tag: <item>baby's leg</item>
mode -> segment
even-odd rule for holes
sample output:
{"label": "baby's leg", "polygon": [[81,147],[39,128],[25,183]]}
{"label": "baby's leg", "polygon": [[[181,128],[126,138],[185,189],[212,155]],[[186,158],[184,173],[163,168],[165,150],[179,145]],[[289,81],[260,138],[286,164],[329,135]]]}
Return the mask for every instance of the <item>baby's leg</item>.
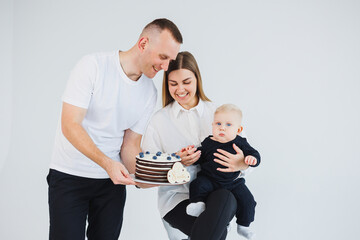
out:
{"label": "baby's leg", "polygon": [[190,187],[190,203],[198,202],[200,201],[204,202],[207,197],[209,194],[211,192],[215,190],[213,185],[210,179],[207,177],[203,175],[198,175],[198,176],[195,180],[191,182]]}
{"label": "baby's leg", "polygon": [[190,185],[190,204],[187,206],[186,211],[188,215],[198,217],[205,209],[205,203],[204,203],[206,198],[209,194],[211,192],[214,190],[213,184],[211,182],[206,176],[201,176],[200,174]]}
{"label": "baby's leg", "polygon": [[237,228],[238,233],[248,239],[252,239],[254,233],[249,229],[250,223],[254,221],[256,201],[255,201],[253,196],[245,184],[246,183],[242,183],[232,190],[232,191],[237,201],[237,210],[236,214],[238,227]]}

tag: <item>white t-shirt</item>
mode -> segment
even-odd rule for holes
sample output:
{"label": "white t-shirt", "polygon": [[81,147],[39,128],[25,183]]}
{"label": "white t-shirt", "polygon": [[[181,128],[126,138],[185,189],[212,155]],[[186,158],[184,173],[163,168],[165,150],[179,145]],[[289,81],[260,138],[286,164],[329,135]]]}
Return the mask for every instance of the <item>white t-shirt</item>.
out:
{"label": "white t-shirt", "polygon": [[[92,54],[84,57],[80,60],[71,73],[67,86],[62,98],[62,101],[88,110],[82,124],[82,125],[95,144],[102,152],[113,160],[120,161],[120,149],[123,141],[124,131],[130,129],[136,133],[143,134],[156,103],[157,92],[152,80],[143,75],[136,81],[129,79],[124,72],[120,64],[118,50],[113,52]],[[56,135],[54,148],[50,168],[73,175],[91,178],[108,178],[106,171],[93,161],[88,158],[76,149],[64,136],[59,123]]]}

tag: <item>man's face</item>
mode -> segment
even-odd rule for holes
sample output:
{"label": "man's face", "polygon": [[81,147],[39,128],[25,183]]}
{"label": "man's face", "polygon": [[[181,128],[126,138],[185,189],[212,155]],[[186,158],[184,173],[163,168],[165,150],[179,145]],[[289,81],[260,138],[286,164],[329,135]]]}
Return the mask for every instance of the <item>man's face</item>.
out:
{"label": "man's face", "polygon": [[170,61],[175,59],[180,49],[180,43],[176,42],[168,30],[164,30],[160,33],[158,33],[148,37],[147,45],[142,53],[141,60],[140,64],[142,73],[146,75],[147,77],[152,78],[161,70],[167,71]]}
{"label": "man's face", "polygon": [[214,120],[212,128],[213,138],[217,141],[223,143],[225,143],[235,139],[236,135],[240,133],[242,130],[239,117],[233,112],[231,111],[228,111],[224,112],[219,112],[214,115]]}

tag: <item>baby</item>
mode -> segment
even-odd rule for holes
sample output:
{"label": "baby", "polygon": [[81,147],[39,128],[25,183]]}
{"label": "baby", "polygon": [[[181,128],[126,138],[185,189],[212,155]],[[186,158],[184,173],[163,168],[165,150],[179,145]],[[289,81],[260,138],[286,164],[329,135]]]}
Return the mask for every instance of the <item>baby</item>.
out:
{"label": "baby", "polygon": [[230,104],[226,104],[218,107],[214,115],[214,121],[212,127],[212,135],[208,136],[197,150],[201,150],[201,158],[194,164],[200,164],[201,170],[198,174],[196,179],[190,184],[190,202],[186,210],[188,215],[198,217],[205,209],[205,201],[209,193],[219,188],[224,188],[230,190],[234,195],[237,201],[237,209],[236,213],[237,223],[237,232],[246,238],[251,239],[253,235],[249,228],[250,223],[254,221],[255,209],[256,203],[253,196],[245,184],[245,178],[239,178],[240,172],[221,172],[216,169],[225,167],[215,162],[214,160],[217,149],[222,149],[232,154],[236,153],[233,147],[233,143],[243,151],[245,158],[245,163],[252,167],[257,167],[260,163],[260,157],[259,152],[250,146],[246,139],[238,135],[244,129],[241,125],[242,117],[242,113],[240,109],[234,105]]}

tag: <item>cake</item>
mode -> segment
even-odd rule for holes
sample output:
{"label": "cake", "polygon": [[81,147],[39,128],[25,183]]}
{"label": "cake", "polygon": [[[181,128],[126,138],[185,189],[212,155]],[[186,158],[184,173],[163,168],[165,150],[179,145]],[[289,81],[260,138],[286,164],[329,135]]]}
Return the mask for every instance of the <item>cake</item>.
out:
{"label": "cake", "polygon": [[147,151],[146,153],[141,152],[136,158],[136,165],[135,178],[141,180],[153,182],[164,183],[178,184],[183,183],[190,181],[190,175],[185,168],[181,163],[181,158],[174,153],[170,154],[158,152],[154,154]]}

